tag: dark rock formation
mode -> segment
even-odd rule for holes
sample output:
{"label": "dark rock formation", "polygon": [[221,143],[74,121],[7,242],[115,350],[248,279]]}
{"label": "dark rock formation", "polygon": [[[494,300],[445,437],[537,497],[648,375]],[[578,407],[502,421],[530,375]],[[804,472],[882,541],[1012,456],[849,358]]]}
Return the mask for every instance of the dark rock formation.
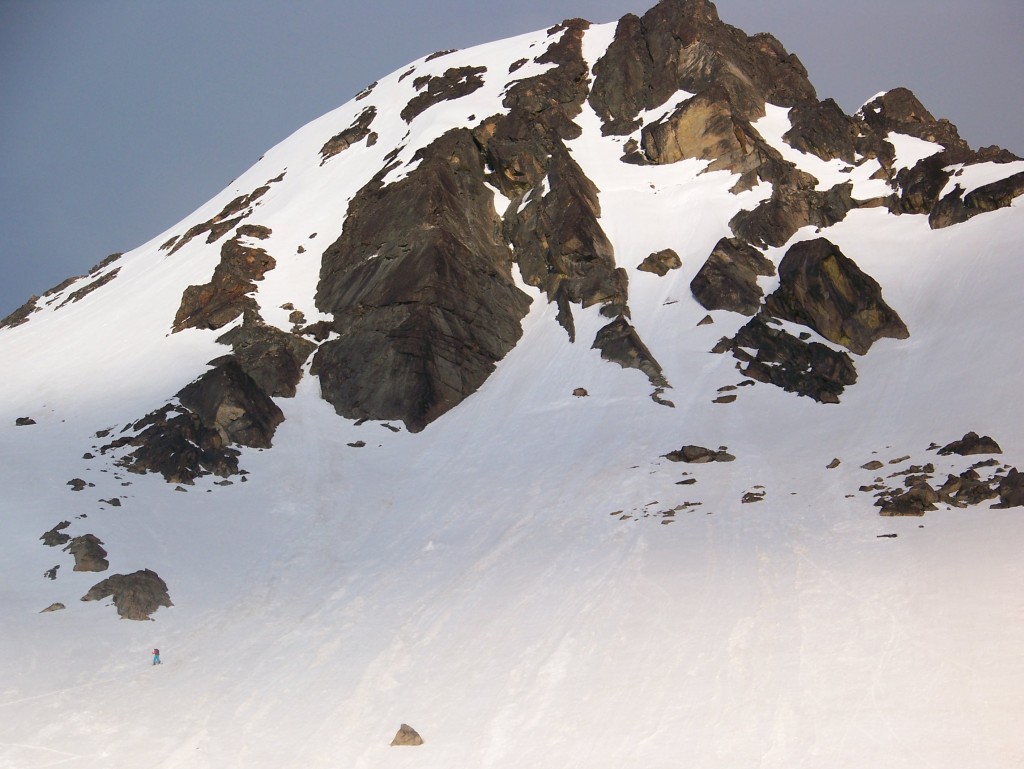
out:
{"label": "dark rock formation", "polygon": [[789,110],[789,117],[792,128],[783,135],[783,139],[793,147],[827,161],[838,158],[853,165],[856,160],[859,129],[855,119],[846,115],[832,98],[820,102],[814,101],[807,101],[796,104]]}
{"label": "dark rock formation", "polygon": [[629,134],[638,127],[637,115],[642,111],[661,106],[679,90],[697,94],[712,86],[723,87],[738,115],[750,121],[762,115],[765,101],[788,107],[816,96],[799,59],[787,53],[775,37],[764,34],[749,37],[742,31],[721,22],[714,5],[706,0],[663,0],[640,18],[629,13],[619,21],[613,41],[604,55],[594,66],[594,83],[589,102],[602,119],[604,134]]}
{"label": "dark rock formation", "polygon": [[677,253],[672,249],[663,249],[663,250],[653,253],[646,257],[637,268],[638,270],[652,273],[664,277],[670,270],[679,269],[682,264],[681,260]]}
{"label": "dark rock formation", "polygon": [[371,134],[370,126],[377,114],[377,109],[373,106],[366,107],[349,127],[326,142],[320,152],[322,158],[321,166],[331,158],[347,149]]}
{"label": "dark rock formation", "polygon": [[831,341],[844,346],[858,354],[866,354],[872,344],[882,337],[905,339],[910,335],[902,320],[882,299],[880,286],[827,239],[819,239],[793,244],[779,265],[780,287],[766,299],[766,309],[775,317],[806,325]]}
{"label": "dark rock formation", "polygon": [[935,503],[939,501],[939,493],[926,482],[920,482],[911,487],[908,491],[890,496],[884,494],[875,504],[881,508],[880,514],[884,516],[922,516],[926,512],[938,509]]}
{"label": "dark rock formation", "polygon": [[999,483],[998,491],[1000,502],[992,507],[1004,508],[1024,506],[1024,473],[1019,472],[1016,468],[1011,468],[1007,474]]}
{"label": "dark rock formation", "polygon": [[390,744],[392,746],[418,746],[424,744],[421,736],[410,726],[403,723]]}
{"label": "dark rock formation", "polygon": [[254,281],[262,280],[265,273],[276,266],[276,261],[264,249],[245,245],[242,238],[265,239],[269,234],[268,228],[250,225],[239,227],[237,235],[226,242],[221,249],[221,260],[215,269],[210,282],[203,285],[191,285],[183,291],[182,301],[174,320],[173,329],[176,333],[186,328],[218,329],[234,320],[245,312],[258,313],[257,301],[248,294],[256,289]]}
{"label": "dark rock formation", "polygon": [[207,243],[213,243],[241,222],[253,212],[258,200],[270,190],[270,186],[284,178],[285,172],[265,183],[248,194],[237,197],[230,202],[216,215],[210,219],[196,225],[191,228],[179,238],[172,238],[160,247],[172,254],[181,248],[195,237],[208,232]]}
{"label": "dark rock formation", "polygon": [[486,67],[465,66],[446,70],[443,75],[438,77],[424,76],[413,81],[414,85],[421,93],[412,98],[399,114],[408,123],[432,106],[442,101],[457,99],[472,93],[482,87],[484,82],[481,76],[486,72]]}
{"label": "dark rock formation", "polygon": [[28,426],[35,425],[36,421],[30,417],[18,417],[15,421],[15,426]]}
{"label": "dark rock formation", "polygon": [[846,214],[857,206],[852,197],[852,183],[846,182],[837,185],[826,191],[820,191],[800,185],[788,184],[775,184],[771,197],[752,210],[740,210],[730,222],[730,228],[737,237],[760,247],[781,247],[801,228],[810,225],[820,229],[829,227],[845,218]]}
{"label": "dark rock formation", "polygon": [[274,431],[284,417],[274,402],[230,355],[215,362],[216,366],[178,393],[179,405],[166,405],[126,428],[133,431],[132,435],[119,438],[102,448],[103,452],[128,446],[134,448],[117,463],[136,473],[159,472],[168,482],[191,484],[195,478],[209,474],[225,477],[239,472],[238,461],[239,452],[232,444],[261,448],[270,448]]}
{"label": "dark rock formation", "polygon": [[662,372],[662,368],[644,344],[635,330],[624,318],[620,317],[608,324],[598,331],[592,348],[600,350],[603,359],[615,362],[624,368],[637,369],[644,373],[656,388],[670,387]]}
{"label": "dark rock formation", "polygon": [[501,224],[493,209],[493,194],[486,186],[479,148],[468,130],[453,129],[416,155],[421,163],[402,180],[383,187],[380,176],[361,190],[351,202],[341,238],[325,251],[316,301],[319,308],[334,315],[333,327],[341,337],[322,344],[314,358],[312,372],[320,378],[323,395],[343,417],[402,420],[412,432],[420,429],[474,392],[521,336],[521,321],[527,311],[530,299],[515,287],[511,274],[512,256],[500,237]]}
{"label": "dark rock formation", "polygon": [[1015,198],[1024,195],[1024,171],[995,182],[976,188],[965,196],[961,187],[957,185],[954,190],[934,204],[929,215],[929,223],[932,228],[936,229],[964,222],[979,214],[1009,206]]}
{"label": "dark rock formation", "polygon": [[964,507],[977,504],[983,501],[997,497],[1000,493],[994,486],[994,479],[983,480],[975,469],[969,469],[958,475],[949,474],[946,480],[939,489],[938,493],[941,500],[956,507]]}
{"label": "dark rock formation", "polygon": [[684,445],[681,449],[670,452],[664,456],[672,462],[695,463],[699,464],[711,462],[731,462],[735,460],[735,456],[729,454],[726,447],[721,447],[718,451],[695,445]]}
{"label": "dark rock formation", "polygon": [[100,277],[90,282],[84,286],[69,294],[67,298],[56,308],[59,309],[69,303],[77,302],[97,289],[107,284],[116,278],[120,268],[118,267],[106,273]]}
{"label": "dark rock formation", "polygon": [[113,595],[113,602],[120,617],[133,620],[147,620],[160,607],[169,608],[173,605],[169,597],[167,585],[156,573],[148,569],[143,569],[127,575],[116,574],[94,585],[81,600],[86,601],[102,600]]}
{"label": "dark rock formation", "polygon": [[302,366],[316,348],[315,344],[298,335],[285,332],[263,323],[254,317],[246,316],[242,325],[236,327],[219,337],[217,341],[232,346],[234,359],[240,367],[259,387],[266,394],[273,397],[293,397],[302,374]]}
{"label": "dark rock formation", "polygon": [[760,308],[763,292],[757,282],[757,276],[775,276],[775,265],[756,249],[741,240],[723,238],[718,242],[705,263],[691,282],[690,287],[695,298],[706,310],[726,310],[752,316],[756,314]]}
{"label": "dark rock formation", "polygon": [[979,436],[976,432],[970,431],[961,438],[946,445],[938,450],[939,455],[946,456],[954,454],[964,456],[980,454],[1001,454],[1002,450],[996,442],[989,436]]}
{"label": "dark rock formation", "polygon": [[599,303],[623,309],[627,301],[628,277],[623,269],[615,266],[613,249],[599,223],[600,209],[596,187],[584,174],[560,142],[548,163],[550,190],[542,196],[534,195],[509,227],[509,233],[524,280],[529,284],[540,287],[559,307],[559,320],[574,340],[576,331],[569,305],[578,304],[584,307]]}
{"label": "dark rock formation", "polygon": [[78,478],[74,478],[67,482],[66,486],[67,485],[71,487],[73,491],[80,491],[84,489],[87,485],[91,485],[82,479]]}
{"label": "dark rock formation", "polygon": [[216,362],[216,366],[198,379],[181,390],[178,395],[181,405],[197,416],[203,425],[215,429],[225,446],[232,443],[259,448],[269,448],[274,431],[284,418],[282,412],[259,386],[234,359],[229,357]]}
{"label": "dark rock formation", "polygon": [[90,533],[74,538],[62,549],[66,552],[70,552],[75,558],[74,572],[97,572],[104,571],[109,567],[109,563],[106,559],[107,551],[102,547],[103,542]]}
{"label": "dark rock formation", "polygon": [[[742,327],[732,339],[724,339],[715,347],[714,352],[731,351],[736,358],[747,365],[741,372],[755,380],[776,385],[787,391],[810,397],[822,403],[837,403],[845,387],[856,383],[857,375],[852,361],[846,353],[835,351],[821,343],[801,341],[780,329],[771,327],[761,313]],[[749,349],[757,350],[752,356]]]}
{"label": "dark rock formation", "polygon": [[71,525],[69,521],[63,521],[51,529],[43,534],[40,538],[44,545],[51,547],[65,544],[71,539],[69,535],[62,532]]}
{"label": "dark rock formation", "polygon": [[39,613],[45,613],[62,610],[66,608],[65,604],[58,602],[54,602],[46,608]]}

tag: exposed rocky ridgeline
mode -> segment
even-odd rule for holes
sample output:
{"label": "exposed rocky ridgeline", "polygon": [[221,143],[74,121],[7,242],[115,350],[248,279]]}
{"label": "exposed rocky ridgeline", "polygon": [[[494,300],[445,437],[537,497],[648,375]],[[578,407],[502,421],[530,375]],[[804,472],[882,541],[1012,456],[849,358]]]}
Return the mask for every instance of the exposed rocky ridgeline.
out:
{"label": "exposed rocky ridgeline", "polygon": [[143,569],[130,574],[116,574],[94,585],[80,600],[85,601],[95,601],[112,597],[119,616],[124,619],[137,620],[147,620],[161,607],[169,608],[173,606],[169,596],[166,583],[153,570]]}
{"label": "exposed rocky ridgeline", "polygon": [[448,69],[439,77],[424,76],[413,80],[414,86],[420,93],[410,101],[401,112],[401,118],[408,123],[432,106],[442,101],[458,99],[475,91],[485,85],[482,76],[486,71],[486,67],[461,67]]}
{"label": "exposed rocky ridgeline", "polygon": [[604,134],[628,135],[639,127],[638,114],[662,106],[680,90],[699,95],[709,88],[720,87],[735,113],[748,121],[764,115],[764,102],[787,106],[814,99],[815,91],[797,57],[786,52],[780,42],[767,33],[751,36],[720,21],[714,5],[706,0],[663,0],[641,17],[629,13],[619,21],[613,41],[605,54],[594,66],[595,80],[589,102],[604,122]]}
{"label": "exposed rocky ridgeline", "polygon": [[109,255],[94,266],[84,275],[72,277],[49,289],[40,296],[34,296],[0,321],[0,329],[7,327],[15,327],[27,322],[32,314],[55,303],[66,289],[87,278],[94,278],[88,284],[67,294],[55,309],[59,309],[70,303],[76,302],[113,280],[119,272],[119,268],[103,272],[112,264],[122,257],[124,253],[118,252]]}
{"label": "exposed rocky ridgeline", "polygon": [[252,214],[260,198],[270,191],[271,185],[284,179],[285,171],[274,178],[247,194],[236,197],[231,201],[216,215],[210,219],[193,226],[180,237],[173,237],[164,243],[160,248],[173,254],[194,238],[204,233],[209,233],[205,243],[212,244]]}

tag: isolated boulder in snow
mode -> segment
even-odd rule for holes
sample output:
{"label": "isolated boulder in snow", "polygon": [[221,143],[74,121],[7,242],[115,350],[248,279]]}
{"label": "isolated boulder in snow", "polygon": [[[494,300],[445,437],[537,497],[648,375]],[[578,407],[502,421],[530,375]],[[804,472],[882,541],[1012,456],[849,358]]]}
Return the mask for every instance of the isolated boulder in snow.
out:
{"label": "isolated boulder in snow", "polygon": [[46,608],[39,613],[45,613],[63,610],[67,607],[64,604],[59,602],[56,602],[51,604]]}
{"label": "isolated boulder in snow", "polygon": [[796,243],[789,249],[779,265],[780,286],[766,300],[766,310],[775,317],[806,325],[834,343],[841,344],[857,354],[866,354],[874,342],[883,337],[906,339],[910,333],[897,313],[883,301],[879,284],[863,271],[836,246],[825,238]]}
{"label": "isolated boulder in snow", "polygon": [[702,464],[712,462],[732,462],[736,458],[723,447],[716,451],[699,445],[685,445],[678,450],[670,452],[664,456],[671,461],[678,462]]}
{"label": "isolated boulder in snow", "polygon": [[752,316],[760,309],[763,292],[757,282],[757,276],[775,276],[775,265],[759,251],[742,240],[723,238],[717,244],[705,263],[691,282],[690,287],[695,299],[707,310],[726,310]]}
{"label": "isolated boulder in snow", "polygon": [[423,744],[423,740],[416,730],[410,726],[403,723],[390,744],[392,746],[418,746]]}
{"label": "isolated boulder in snow", "polygon": [[92,534],[86,534],[74,538],[62,549],[66,552],[70,552],[75,558],[74,572],[99,572],[104,571],[110,566],[106,558],[108,552],[102,547],[103,542]]}
{"label": "isolated boulder in snow", "polygon": [[664,276],[671,270],[680,268],[682,264],[681,260],[677,253],[672,249],[665,249],[648,255],[637,268],[638,270],[652,273],[662,277]]}
{"label": "isolated boulder in snow", "polygon": [[166,583],[154,572],[148,569],[143,569],[127,575],[116,574],[94,585],[80,600],[87,601],[102,600],[111,596],[120,617],[133,620],[147,620],[159,607],[172,607]]}
{"label": "isolated boulder in snow", "polygon": [[954,455],[967,456],[981,454],[1003,454],[1000,446],[989,436],[979,436],[975,431],[970,431],[961,438],[946,445],[938,450],[938,454],[942,456]]}
{"label": "isolated boulder in snow", "polygon": [[624,368],[638,369],[644,373],[655,387],[662,388],[670,386],[662,372],[662,368],[642,341],[633,326],[621,317],[608,324],[598,331],[592,348],[599,350],[603,359],[615,362]]}

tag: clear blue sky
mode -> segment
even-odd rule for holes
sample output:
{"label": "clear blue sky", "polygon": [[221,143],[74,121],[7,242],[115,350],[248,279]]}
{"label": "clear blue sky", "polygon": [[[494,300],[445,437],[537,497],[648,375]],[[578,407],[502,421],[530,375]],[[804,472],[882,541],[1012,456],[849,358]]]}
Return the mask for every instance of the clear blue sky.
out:
{"label": "clear blue sky", "polygon": [[[477,44],[545,27],[572,15],[606,23],[628,12],[643,13],[655,0],[522,0],[491,4],[472,0],[350,2],[345,0],[0,0],[0,317],[64,278],[83,272],[111,252],[130,250],[169,227],[222,189],[270,148],[302,125],[348,100],[368,83],[428,52]],[[1024,3],[1020,0],[860,0],[718,0],[720,17],[748,32],[771,31],[804,61],[821,98],[832,96],[849,113],[874,93],[900,85],[909,86],[935,115],[952,119],[972,146],[999,144],[1024,155]]]}

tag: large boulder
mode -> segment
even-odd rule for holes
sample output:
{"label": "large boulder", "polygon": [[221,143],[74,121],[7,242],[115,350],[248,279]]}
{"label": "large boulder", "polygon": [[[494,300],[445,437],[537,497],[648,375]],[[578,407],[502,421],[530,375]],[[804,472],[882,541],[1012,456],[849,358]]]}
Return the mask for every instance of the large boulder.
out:
{"label": "large boulder", "polygon": [[954,455],[967,456],[981,454],[1001,454],[1002,450],[996,441],[989,436],[979,436],[975,431],[968,431],[961,439],[953,441],[938,450],[938,454],[943,456]]}
{"label": "large boulder", "polygon": [[901,317],[883,301],[879,284],[863,271],[836,246],[825,238],[795,243],[787,252],[779,266],[780,286],[766,300],[767,311],[775,317],[808,326],[826,338],[858,354],[866,354],[874,342],[883,337],[905,339],[910,335]]}
{"label": "large boulder", "polygon": [[723,238],[718,242],[705,263],[691,282],[690,287],[695,299],[707,310],[726,310],[752,316],[759,310],[764,293],[757,282],[758,276],[775,276],[775,265],[759,251],[742,240]]}
{"label": "large boulder", "polygon": [[114,604],[120,617],[133,620],[146,620],[161,607],[170,608],[173,604],[169,597],[167,585],[156,573],[148,569],[143,569],[127,575],[116,574],[94,585],[80,600],[85,601],[97,601],[112,596]]}

